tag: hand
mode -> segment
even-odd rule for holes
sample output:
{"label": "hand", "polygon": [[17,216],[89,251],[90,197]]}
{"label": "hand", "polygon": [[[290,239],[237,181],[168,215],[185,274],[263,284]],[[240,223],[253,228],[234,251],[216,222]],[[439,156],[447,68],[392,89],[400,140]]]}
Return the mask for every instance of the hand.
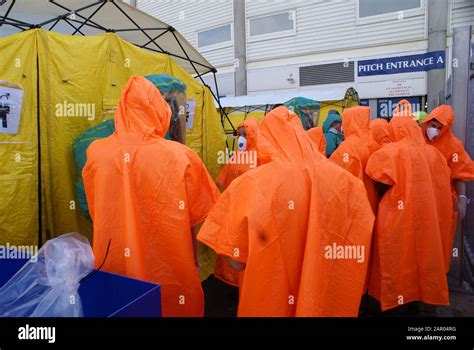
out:
{"label": "hand", "polygon": [[458,212],[458,216],[459,220],[463,220],[465,216],[466,212],[467,204],[467,198],[463,197],[458,197],[457,206]]}

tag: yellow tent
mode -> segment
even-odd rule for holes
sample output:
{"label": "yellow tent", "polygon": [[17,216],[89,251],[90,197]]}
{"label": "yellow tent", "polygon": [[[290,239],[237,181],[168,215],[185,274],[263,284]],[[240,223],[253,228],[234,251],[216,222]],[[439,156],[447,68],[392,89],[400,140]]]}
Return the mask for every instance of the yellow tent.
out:
{"label": "yellow tent", "polygon": [[[156,53],[136,47],[113,33],[90,36],[70,36],[38,29],[34,29],[0,39],[0,80],[23,85],[24,97],[19,131],[17,135],[0,134],[0,158],[3,165],[0,171],[0,220],[0,244],[36,244],[38,240],[38,178],[37,173],[38,155],[41,160],[43,242],[47,239],[69,232],[77,231],[91,238],[91,225],[84,217],[75,198],[74,185],[77,176],[73,159],[72,146],[74,139],[91,127],[113,116],[113,111],[118,102],[122,88],[131,75],[167,74],[181,79],[187,85],[187,99],[195,104],[193,129],[187,130],[187,143],[203,160],[211,174],[216,177],[220,166],[217,162],[218,150],[225,150],[225,135],[209,89],[200,84],[166,54]],[[37,117],[38,100],[39,106],[40,123],[38,128]],[[40,138],[41,147],[38,147],[38,133]]]}

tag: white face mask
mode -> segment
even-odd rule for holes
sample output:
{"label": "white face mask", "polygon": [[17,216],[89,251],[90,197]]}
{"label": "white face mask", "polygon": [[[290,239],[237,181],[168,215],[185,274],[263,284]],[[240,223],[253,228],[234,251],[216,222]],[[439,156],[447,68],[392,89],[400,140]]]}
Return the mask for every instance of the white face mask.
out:
{"label": "white face mask", "polygon": [[429,127],[426,129],[427,137],[430,139],[428,140],[432,140],[434,139],[439,135],[440,131],[439,129],[431,127]]}
{"label": "white face mask", "polygon": [[335,129],[337,128],[332,127],[328,129],[330,130],[329,131],[333,132],[331,133],[339,134],[340,133],[339,130]]}
{"label": "white face mask", "polygon": [[246,149],[247,144],[247,140],[244,136],[240,136],[238,139],[238,150],[242,152],[244,152]]}

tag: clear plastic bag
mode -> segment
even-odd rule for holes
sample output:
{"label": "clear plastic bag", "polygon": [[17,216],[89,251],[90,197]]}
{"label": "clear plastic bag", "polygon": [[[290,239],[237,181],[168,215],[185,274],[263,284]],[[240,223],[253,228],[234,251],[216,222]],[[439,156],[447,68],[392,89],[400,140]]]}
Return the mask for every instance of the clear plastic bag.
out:
{"label": "clear plastic bag", "polygon": [[0,316],[5,317],[83,317],[82,303],[78,292],[80,281],[92,271],[94,260],[92,250],[87,238],[77,233],[69,233],[50,240],[38,251],[37,255],[33,257],[0,289]]}

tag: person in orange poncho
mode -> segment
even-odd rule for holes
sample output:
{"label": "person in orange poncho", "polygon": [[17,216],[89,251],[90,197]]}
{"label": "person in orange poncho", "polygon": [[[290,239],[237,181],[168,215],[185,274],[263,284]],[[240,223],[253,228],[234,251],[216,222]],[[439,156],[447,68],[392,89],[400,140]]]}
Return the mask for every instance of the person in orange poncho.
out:
{"label": "person in orange poncho", "polygon": [[370,107],[358,106],[344,110],[342,117],[342,126],[344,133],[345,139],[332,154],[329,159],[348,171],[355,176],[361,179],[364,183],[367,193],[368,198],[374,213],[377,213],[378,197],[377,192],[375,187],[375,183],[365,172],[367,162],[370,155],[380,147],[370,136],[369,128],[370,120]]}
{"label": "person in orange poncho", "polygon": [[[253,157],[246,157],[244,153],[247,152],[256,152],[256,137],[258,129],[258,120],[255,118],[250,118],[240,123],[237,128],[238,144],[238,148],[229,161],[229,163],[224,166],[219,173],[216,179],[222,190],[226,189],[234,179],[251,169],[256,167],[258,165],[248,161],[253,159]],[[240,159],[244,160],[239,162]]]}
{"label": "person in orange poncho", "polygon": [[311,140],[316,146],[319,151],[323,154],[327,153],[326,152],[326,143],[323,131],[321,127],[313,127],[307,131],[307,134]]}
{"label": "person in orange poncho", "polygon": [[[228,164],[225,165],[221,170],[216,180],[224,191],[230,184],[235,179],[247,171],[255,168],[258,164],[252,164],[249,160],[257,160],[256,155],[256,137],[258,129],[258,120],[254,118],[251,118],[239,124],[237,129],[239,138],[238,139],[238,149],[234,154]],[[241,272],[235,270],[231,267],[223,256],[218,256],[216,260],[216,264],[214,273],[215,277],[228,284],[238,287],[240,278]],[[246,154],[251,154],[252,152],[255,154],[251,156],[246,156]],[[244,160],[244,162],[237,161],[240,159]]]}
{"label": "person in orange poncho", "polygon": [[446,256],[446,263],[447,271],[449,271],[450,260],[452,253],[452,243],[456,229],[458,219],[462,220],[466,212],[467,202],[465,182],[474,180],[474,163],[465,149],[460,140],[455,137],[451,130],[454,120],[454,113],[451,106],[447,105],[441,105],[433,110],[423,121],[421,125],[425,141],[429,144],[437,148],[444,156],[451,170],[452,190],[452,196],[455,204],[452,215],[452,231],[448,240],[451,244],[447,244],[445,252]]}
{"label": "person in orange poncho", "polygon": [[296,115],[285,107],[278,107],[267,114],[260,125],[257,140],[257,150],[261,166],[238,177],[223,193],[203,225],[198,235],[198,240],[212,248],[220,255],[226,256],[235,269],[245,269],[240,291],[238,316],[357,316],[367,270],[367,257],[369,253],[374,217],[362,182],[325,158],[310,141]]}
{"label": "person in orange poncho", "polygon": [[388,121],[385,119],[381,118],[377,118],[370,121],[369,128],[370,134],[373,140],[379,144],[381,146],[386,143],[390,143],[391,141],[389,137],[388,128]]}
{"label": "person in orange poncho", "polygon": [[464,218],[467,201],[465,195],[465,182],[474,180],[474,162],[464,148],[460,140],[455,137],[451,130],[454,120],[454,113],[451,106],[447,105],[441,105],[433,110],[423,121],[421,125],[423,130],[423,134],[427,143],[432,145],[440,151],[446,159],[452,171],[452,178],[457,195],[459,195],[458,208],[461,217]]}
{"label": "person in orange poncho", "polygon": [[204,316],[204,299],[199,277],[195,235],[197,225],[203,221],[219,196],[219,191],[196,153],[185,145],[164,139],[170,124],[171,109],[153,84],[145,78],[132,76],[124,87],[115,116],[115,131],[113,135],[93,142],[87,150],[87,162],[82,173],[94,229],[93,246],[96,268],[104,261],[103,270],[160,284],[162,293],[162,316]]}
{"label": "person in orange poncho", "polygon": [[449,304],[448,289],[443,257],[443,234],[450,225],[451,214],[450,187],[449,181],[450,172],[445,160],[437,150],[424,142],[420,129],[412,117],[394,117],[389,124],[389,134],[393,142],[385,145],[380,149],[372,154],[367,163],[366,172],[372,179],[390,187],[379,204],[375,230],[373,260],[370,277],[369,295],[380,301],[383,311],[414,301],[421,301],[428,304],[443,305]]}

